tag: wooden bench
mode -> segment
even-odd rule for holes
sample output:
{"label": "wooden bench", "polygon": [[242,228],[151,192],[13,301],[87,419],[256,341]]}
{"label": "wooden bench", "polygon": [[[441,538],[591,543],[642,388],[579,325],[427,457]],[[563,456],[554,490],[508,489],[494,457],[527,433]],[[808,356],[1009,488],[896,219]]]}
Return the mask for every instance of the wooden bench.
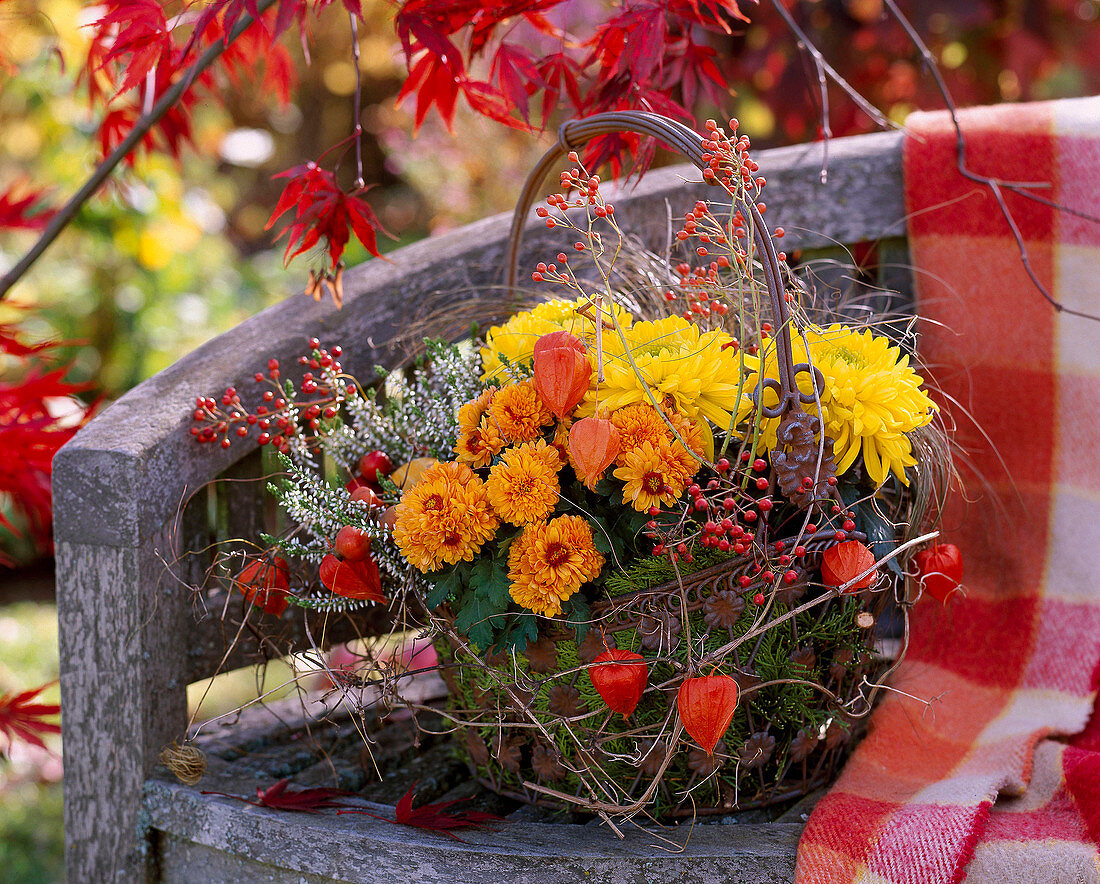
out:
{"label": "wooden bench", "polygon": [[[597,826],[515,821],[499,832],[470,831],[462,843],[362,816],[306,815],[270,810],[200,793],[201,788],[246,795],[284,775],[315,785],[354,785],[348,765],[321,763],[285,725],[259,711],[212,732],[206,743],[212,765],[201,786],[183,787],[157,764],[162,748],[185,734],[187,686],[217,671],[233,629],[212,612],[221,612],[224,587],[198,600],[190,587],[201,582],[207,560],[182,554],[220,539],[255,536],[263,518],[263,483],[210,483],[219,478],[256,479],[263,469],[258,449],[198,447],[186,432],[195,396],[245,384],[273,355],[288,365],[311,335],[346,347],[345,367],[360,376],[395,357],[386,343],[403,330],[412,308],[437,293],[459,300],[500,282],[510,217],[498,216],[411,246],[346,272],[343,310],[296,295],[218,337],[125,395],[87,426],[54,460],[54,489],[64,746],[66,863],[70,882],[417,881],[782,881],[790,879],[801,822],[798,814],[784,822],[703,826],[662,834],[688,847],[679,854],[656,848],[653,833],[632,829],[624,842]],[[908,294],[911,284],[905,240],[901,134],[885,133],[832,141],[827,185],[820,184],[821,144],[769,150],[755,157],[767,179],[767,219],[786,228],[785,249],[813,267],[819,288],[853,287],[852,311],[884,306],[876,286]],[[697,198],[714,196],[692,167],[657,169],[614,199],[620,224],[659,250],[669,234],[668,213],[683,214]],[[239,668],[304,645],[302,618],[286,625],[275,651],[245,637],[222,668]],[[533,221],[521,259],[523,269],[562,249],[561,240]],[[850,261],[843,244],[874,243],[875,274],[849,286]],[[335,760],[351,758],[355,743],[337,720],[319,738]]]}

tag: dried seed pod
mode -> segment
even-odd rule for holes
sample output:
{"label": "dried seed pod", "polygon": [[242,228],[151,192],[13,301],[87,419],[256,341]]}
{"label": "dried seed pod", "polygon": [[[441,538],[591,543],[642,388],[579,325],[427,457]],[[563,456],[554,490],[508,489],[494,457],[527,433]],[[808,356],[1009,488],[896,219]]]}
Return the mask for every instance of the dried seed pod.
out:
{"label": "dried seed pod", "polygon": [[557,650],[556,642],[548,636],[542,636],[536,642],[529,644],[523,653],[527,659],[531,671],[542,674],[546,674],[556,671],[558,667]]}
{"label": "dried seed pod", "polygon": [[487,745],[475,728],[467,728],[466,733],[466,749],[471,761],[476,765],[481,766],[489,765],[491,757]]}
{"label": "dried seed pod", "polygon": [[655,651],[671,652],[677,647],[682,627],[681,621],[664,611],[654,614],[648,613],[641,616],[637,630],[642,647],[648,650]]}
{"label": "dried seed pod", "polygon": [[709,754],[729,727],[736,709],[739,691],[736,681],[728,675],[715,674],[706,676],[685,679],[678,692],[677,705],[681,721],[686,731]]}
{"label": "dried seed pod", "polygon": [[588,664],[593,662],[597,657],[605,651],[617,647],[613,636],[601,633],[599,629],[589,629],[584,639],[578,644],[577,651],[580,662]]}
{"label": "dried seed pod", "polygon": [[688,767],[698,774],[700,778],[705,778],[710,776],[722,766],[728,753],[725,742],[720,739],[715,745],[712,752],[706,752],[701,749],[691,749],[688,754]]}
{"label": "dried seed pod", "polygon": [[583,343],[567,331],[558,331],[541,336],[534,345],[533,364],[533,373],[536,389],[541,399],[559,419],[564,419],[588,392],[592,371]]}
{"label": "dried seed pod", "polygon": [[570,430],[568,450],[571,462],[577,475],[590,490],[602,476],[607,467],[613,463],[619,452],[619,431],[609,419],[597,417],[588,417],[574,422]]}
{"label": "dried seed pod", "polygon": [[744,743],[739,752],[740,763],[743,768],[752,769],[762,767],[771,759],[776,743],[775,738],[765,732],[758,732],[751,735],[749,739]]}
{"label": "dried seed pod", "polygon": [[733,676],[737,683],[739,690],[743,692],[760,684],[762,680],[754,668],[748,667],[744,669],[734,669]]}
{"label": "dried seed pod", "polygon": [[655,739],[643,747],[644,755],[641,761],[640,768],[641,772],[645,777],[652,778],[658,775],[668,753],[667,744],[662,740]]}
{"label": "dried seed pod", "polygon": [[838,651],[834,654],[833,661],[829,668],[830,677],[837,682],[842,682],[852,666],[854,654],[850,649],[843,649]]}
{"label": "dried seed pod", "polygon": [[804,595],[810,583],[808,575],[800,569],[793,568],[797,576],[792,583],[782,583],[773,595],[776,603],[790,607]]}
{"label": "dried seed pod", "polygon": [[556,685],[550,688],[548,696],[548,704],[550,712],[563,718],[575,718],[588,712],[587,706],[581,701],[579,691],[571,685]]}
{"label": "dried seed pod", "polygon": [[838,720],[834,719],[826,731],[824,742],[827,749],[832,750],[847,742],[851,736],[850,731]]}
{"label": "dried seed pod", "polygon": [[819,742],[816,731],[809,728],[801,728],[792,741],[789,748],[788,755],[792,762],[800,762],[806,759],[813,751],[817,746]]}
{"label": "dried seed pod", "polygon": [[791,655],[790,660],[793,666],[799,667],[808,671],[814,668],[816,661],[816,656],[812,646],[805,646],[795,650]]}
{"label": "dried seed pod", "polygon": [[494,740],[494,754],[501,766],[514,773],[518,773],[521,765],[522,751],[522,740],[515,736],[502,737],[499,731]]}
{"label": "dried seed pod", "polygon": [[606,651],[598,656],[588,670],[588,675],[594,687],[610,709],[621,714],[625,718],[633,713],[644,692],[648,676],[648,669],[642,655],[631,651],[615,649]]}
{"label": "dried seed pod", "polygon": [[732,629],[746,606],[746,600],[734,590],[718,590],[711,594],[704,603],[704,621],[710,628]]}
{"label": "dried seed pod", "polygon": [[562,778],[567,772],[561,761],[560,752],[555,748],[539,741],[533,748],[531,761],[532,767],[539,779],[544,780],[557,780]]}

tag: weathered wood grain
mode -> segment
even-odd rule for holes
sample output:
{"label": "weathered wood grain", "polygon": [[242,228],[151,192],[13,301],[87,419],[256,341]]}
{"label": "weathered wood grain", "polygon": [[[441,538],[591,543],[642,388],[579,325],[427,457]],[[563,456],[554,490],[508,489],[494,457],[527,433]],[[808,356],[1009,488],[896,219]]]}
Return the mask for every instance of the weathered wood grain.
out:
{"label": "weathered wood grain", "polygon": [[[468,830],[460,834],[465,843],[455,843],[443,835],[395,826],[363,815],[294,815],[199,795],[193,790],[154,779],[146,785],[146,806],[153,828],[169,834],[162,881],[215,882],[265,881],[286,882],[310,880],[381,884],[404,881],[422,884],[473,884],[477,882],[513,882],[517,884],[571,884],[582,881],[649,884],[660,880],[693,884],[778,884],[791,880],[800,823],[682,826],[656,831],[627,826],[623,842],[601,828],[562,824],[511,823],[499,831]],[[380,815],[393,814],[387,806],[354,801],[354,805]],[[662,837],[685,849],[673,854]]]}
{"label": "weathered wood grain", "polygon": [[[133,882],[145,880],[261,880],[258,863],[280,870],[273,880],[535,880],[736,880],[742,870],[754,880],[784,880],[792,861],[798,827],[694,837],[686,853],[672,857],[649,850],[647,836],[620,846],[603,833],[510,829],[505,843],[475,840],[465,852],[448,843],[427,842],[383,824],[284,817],[201,797],[193,790],[153,783],[143,811],[141,785],[154,770],[159,747],[183,734],[186,681],[207,672],[219,649],[211,629],[193,627],[190,584],[201,574],[202,558],[175,559],[206,541],[212,526],[204,519],[205,489],[178,520],[183,503],[256,447],[198,447],[186,432],[196,395],[216,395],[230,384],[247,391],[253,373],[272,356],[289,365],[311,335],[348,348],[347,369],[362,375],[400,355],[390,343],[427,304],[473,299],[498,287],[509,219],[502,215],[400,250],[347,272],[343,311],[294,295],[208,343],[115,402],[63,448],[53,463],[64,719],[67,874],[71,882]],[[904,211],[901,194],[901,136],[895,133],[833,140],[829,185],[820,184],[820,145],[780,149],[757,156],[767,179],[768,220],[786,227],[788,250],[896,236]],[[699,197],[714,197],[690,167],[655,170],[637,187],[613,195],[621,225],[659,250],[667,238],[670,216],[680,216]],[[561,249],[560,238],[532,220],[520,264],[525,268]],[[254,525],[251,504],[242,499],[226,526]],[[202,852],[209,875],[192,875],[173,863],[198,862]],[[171,830],[158,864],[150,831]],[[561,878],[546,877],[555,862]]]}

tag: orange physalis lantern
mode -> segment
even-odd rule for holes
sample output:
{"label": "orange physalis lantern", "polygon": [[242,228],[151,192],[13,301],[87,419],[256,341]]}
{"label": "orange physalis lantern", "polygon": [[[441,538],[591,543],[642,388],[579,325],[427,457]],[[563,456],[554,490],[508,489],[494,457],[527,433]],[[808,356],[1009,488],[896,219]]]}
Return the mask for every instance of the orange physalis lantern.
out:
{"label": "orange physalis lantern", "polygon": [[254,604],[266,613],[279,616],[286,610],[289,590],[289,574],[287,562],[281,556],[269,561],[258,559],[247,565],[234,580],[235,587],[244,595],[246,601]]}
{"label": "orange physalis lantern", "polygon": [[567,331],[557,331],[542,336],[535,342],[534,351],[533,376],[539,397],[559,419],[563,419],[588,393],[592,369],[587,357],[583,343]]}
{"label": "orange physalis lantern", "polygon": [[587,671],[592,684],[610,709],[621,714],[625,718],[632,714],[639,702],[644,691],[647,680],[648,669],[641,654],[622,649],[610,649],[598,655]]}
{"label": "orange physalis lantern", "polygon": [[713,674],[712,675],[685,679],[678,692],[677,703],[680,719],[687,733],[709,754],[728,729],[735,712],[739,692],[737,682],[729,675]]}
{"label": "orange physalis lantern", "polygon": [[822,556],[821,565],[822,582],[829,587],[840,587],[867,571],[869,572],[853,584],[845,588],[845,592],[854,592],[868,587],[876,580],[875,557],[871,550],[858,541],[850,540],[826,549]]}
{"label": "orange physalis lantern", "polygon": [[619,432],[616,426],[607,418],[590,417],[581,419],[572,425],[569,436],[569,457],[578,476],[590,490],[602,476],[607,467],[613,463],[620,450]]}
{"label": "orange physalis lantern", "polygon": [[346,598],[372,601],[384,603],[386,598],[381,589],[380,573],[377,565],[369,554],[365,559],[356,561],[349,559],[342,560],[335,555],[329,554],[323,558],[319,570],[321,583],[335,594]]}
{"label": "orange physalis lantern", "polygon": [[935,544],[935,545],[918,553],[914,557],[921,583],[931,596],[942,603],[960,586],[963,575],[963,563],[961,553],[955,544]]}

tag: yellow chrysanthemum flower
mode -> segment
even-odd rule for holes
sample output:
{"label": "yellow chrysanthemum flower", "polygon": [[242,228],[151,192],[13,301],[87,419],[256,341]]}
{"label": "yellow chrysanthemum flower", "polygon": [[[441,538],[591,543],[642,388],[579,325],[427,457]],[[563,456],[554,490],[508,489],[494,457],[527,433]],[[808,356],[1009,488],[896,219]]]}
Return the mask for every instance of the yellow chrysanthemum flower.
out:
{"label": "yellow chrysanthemum flower", "polygon": [[493,466],[486,484],[489,498],[495,511],[502,520],[516,526],[522,526],[542,520],[549,516],[559,500],[560,486],[557,474],[563,464],[556,449],[540,439],[535,444],[524,444],[505,451],[502,460]]}
{"label": "yellow chrysanthemum flower", "polygon": [[[904,485],[908,484],[905,468],[916,464],[908,433],[931,422],[936,406],[921,387],[923,380],[909,365],[909,355],[904,355],[884,337],[836,324],[825,329],[809,327],[804,343],[800,335],[794,335],[794,362],[811,362],[821,373],[825,382],[820,400],[826,435],[833,439],[838,475],[847,471],[861,454],[867,476],[877,485],[883,483],[891,471]],[[762,360],[752,360],[753,371],[746,380],[746,396],[739,411],[739,420],[748,419],[752,410],[751,391],[758,382],[761,361],[765,377],[778,377],[775,347],[770,345]],[[769,450],[775,447],[778,419],[763,420],[757,450]],[[813,392],[808,374],[798,375],[799,387],[806,393]],[[764,404],[773,406],[778,400],[775,392],[765,391]],[[816,406],[812,403],[802,408],[812,414]]]}
{"label": "yellow chrysanthemum flower", "polygon": [[497,391],[490,402],[489,415],[499,431],[511,442],[524,442],[533,441],[541,436],[542,428],[553,423],[553,415],[538,395],[533,379],[528,380],[506,386]]}
{"label": "yellow chrysanthemum flower", "polygon": [[533,315],[531,311],[518,314],[503,325],[491,327],[486,336],[486,346],[481,349],[482,380],[507,380],[508,376],[507,365],[526,365],[531,363],[535,344],[539,337],[562,328],[560,324]]}
{"label": "yellow chrysanthemum flower", "polygon": [[626,406],[650,401],[646,387],[661,406],[678,412],[699,423],[706,454],[712,457],[713,437],[703,417],[721,428],[728,427],[738,404],[738,359],[732,348],[726,347],[732,340],[724,331],[701,332],[698,326],[676,315],[652,322],[637,322],[625,332],[628,351],[616,334],[605,335],[604,382],[597,391],[595,383],[581,408],[581,414],[594,414],[598,397],[599,407],[613,412]]}
{"label": "yellow chrysanthemum flower", "polygon": [[613,475],[624,483],[623,502],[642,512],[653,506],[673,506],[694,476],[696,460],[677,442],[673,443],[663,440],[657,446],[647,441],[625,456],[623,464],[614,471]]}
{"label": "yellow chrysanthemum flower", "polygon": [[507,442],[496,423],[488,414],[491,401],[496,392],[496,388],[490,388],[481,393],[476,399],[462,406],[458,413],[459,434],[453,450],[459,461],[476,469],[487,466],[493,457],[502,451]]}
{"label": "yellow chrysanthemum flower", "polygon": [[490,504],[485,485],[464,463],[446,462],[429,468],[416,486],[406,492],[396,508],[394,538],[403,556],[417,569],[426,573],[463,560],[472,561],[481,547],[495,535],[499,522]]}
{"label": "yellow chrysanthemum flower", "polygon": [[547,522],[528,525],[509,549],[509,577],[512,582],[510,593],[516,603],[529,610],[550,617],[559,615],[562,610],[561,603],[569,598],[585,583],[598,578],[605,558],[595,549],[591,527],[582,516],[564,515]]}
{"label": "yellow chrysanthemum flower", "polygon": [[[592,339],[595,324],[585,315],[577,313],[577,307],[587,303],[587,299],[570,300],[556,299],[540,304],[533,309],[518,314],[502,325],[491,327],[486,335],[486,345],[481,349],[482,369],[482,380],[508,378],[506,364],[528,366],[532,363],[534,345],[540,336],[554,331],[565,330],[584,340]],[[616,305],[615,310],[620,323],[628,328],[633,318],[627,311]]]}

